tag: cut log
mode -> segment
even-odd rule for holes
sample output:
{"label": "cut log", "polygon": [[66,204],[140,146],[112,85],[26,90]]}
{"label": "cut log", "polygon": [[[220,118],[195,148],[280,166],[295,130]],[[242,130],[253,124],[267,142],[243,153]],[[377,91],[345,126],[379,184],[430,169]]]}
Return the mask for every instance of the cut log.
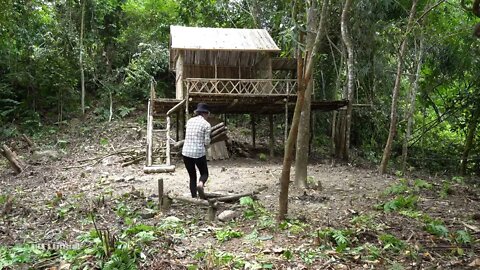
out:
{"label": "cut log", "polygon": [[201,206],[205,206],[207,207],[211,206],[218,207],[218,201],[217,203],[214,199],[210,201],[204,200],[200,200],[198,199],[181,196],[177,196],[169,195],[169,199],[170,198],[173,200],[182,201],[180,202],[185,202]]}
{"label": "cut log", "polygon": [[212,132],[211,131],[211,136],[209,137],[214,137],[219,134],[223,133],[227,131],[227,128],[226,127],[222,127],[218,129]]}
{"label": "cut log", "polygon": [[23,165],[22,163],[16,154],[12,151],[11,151],[9,147],[4,144],[2,146],[2,153],[9,162],[16,174],[18,174],[22,172],[23,170]]}
{"label": "cut log", "polygon": [[222,122],[212,127],[211,128],[211,132],[212,132],[218,129],[219,128],[223,127],[225,126],[224,122]]}
{"label": "cut log", "polygon": [[267,187],[263,187],[259,189],[252,192],[239,194],[225,196],[223,197],[218,197],[208,200],[214,200],[220,202],[231,202],[239,200],[240,198],[249,196],[250,197],[255,198],[255,195],[267,189]]}
{"label": "cut log", "polygon": [[[213,137],[211,137],[211,144],[221,141],[226,140],[228,139],[226,130],[223,132],[218,134]],[[184,143],[184,140],[180,140],[182,141],[175,142],[173,145],[174,148],[178,148],[183,147]]]}
{"label": "cut log", "polygon": [[174,172],[175,170],[175,165],[160,165],[158,166],[145,166],[144,169],[144,173],[159,173],[170,172]]}
{"label": "cut log", "polygon": [[209,143],[213,144],[217,142],[227,140],[228,138],[226,131],[225,133],[218,134],[217,136],[211,138],[211,142]]}

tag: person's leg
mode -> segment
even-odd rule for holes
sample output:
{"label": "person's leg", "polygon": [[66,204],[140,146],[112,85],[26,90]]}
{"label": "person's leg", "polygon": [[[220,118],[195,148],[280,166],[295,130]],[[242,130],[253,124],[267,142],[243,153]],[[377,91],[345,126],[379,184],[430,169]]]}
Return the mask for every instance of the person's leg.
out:
{"label": "person's leg", "polygon": [[199,182],[197,186],[197,190],[200,198],[205,199],[204,186],[204,185],[208,179],[208,170],[206,156],[204,156],[195,160],[195,163],[200,172],[200,177]]}
{"label": "person's leg", "polygon": [[196,198],[197,196],[197,178],[195,166],[195,159],[183,156],[185,167],[189,175],[190,183],[190,189],[192,197],[192,198]]}
{"label": "person's leg", "polygon": [[201,181],[204,185],[208,179],[209,174],[208,169],[206,155],[195,160],[195,163],[198,169],[199,169],[200,175],[199,181]]}

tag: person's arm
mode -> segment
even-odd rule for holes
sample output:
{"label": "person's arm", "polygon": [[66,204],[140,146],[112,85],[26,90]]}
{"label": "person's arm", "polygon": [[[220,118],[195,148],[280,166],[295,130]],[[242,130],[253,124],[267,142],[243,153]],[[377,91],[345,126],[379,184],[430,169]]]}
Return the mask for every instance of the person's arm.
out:
{"label": "person's arm", "polygon": [[205,145],[206,147],[210,145],[211,139],[210,134],[211,136],[211,128],[210,124],[208,124],[206,125],[205,136]]}

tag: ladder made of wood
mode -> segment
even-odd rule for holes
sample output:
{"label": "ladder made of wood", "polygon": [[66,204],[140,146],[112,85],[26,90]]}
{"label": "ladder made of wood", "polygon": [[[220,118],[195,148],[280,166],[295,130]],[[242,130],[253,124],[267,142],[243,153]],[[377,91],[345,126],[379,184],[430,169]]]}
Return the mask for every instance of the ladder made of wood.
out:
{"label": "ladder made of wood", "polygon": [[151,98],[148,103],[147,124],[147,139],[146,160],[146,164],[144,168],[144,173],[154,173],[171,172],[175,171],[175,165],[171,165],[171,147],[170,126],[171,128],[170,118],[171,114],[183,106],[186,100],[181,101],[167,112],[165,122],[162,121],[158,122],[153,116],[153,101]]}

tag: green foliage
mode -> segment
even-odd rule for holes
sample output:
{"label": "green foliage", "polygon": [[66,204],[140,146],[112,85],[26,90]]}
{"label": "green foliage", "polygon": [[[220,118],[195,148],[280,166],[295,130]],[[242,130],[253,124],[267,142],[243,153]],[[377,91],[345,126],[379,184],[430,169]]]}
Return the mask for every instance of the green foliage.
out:
{"label": "green foliage", "polygon": [[393,185],[386,189],[384,192],[385,195],[392,195],[401,194],[407,192],[409,189],[408,185],[408,181],[405,179],[400,179],[400,183],[396,184]]}
{"label": "green foliage", "polygon": [[325,228],[327,229],[319,230],[317,232],[317,237],[324,240],[334,244],[336,245],[336,249],[339,253],[340,252],[344,251],[347,247],[349,247],[352,241],[351,238],[352,234],[353,234],[351,230],[347,229],[343,230],[339,230],[331,228]]}
{"label": "green foliage", "polygon": [[425,225],[425,230],[430,233],[437,236],[441,237],[445,237],[447,236],[449,232],[448,230],[441,220],[432,220]]}
{"label": "green foliage", "polygon": [[279,228],[283,230],[289,230],[287,231],[291,234],[299,234],[305,231],[305,228],[309,225],[298,220],[285,220],[279,224]]}
{"label": "green foliage", "polygon": [[439,192],[440,197],[444,199],[446,198],[454,192],[451,186],[451,183],[446,181],[442,183],[442,188]]}
{"label": "green foliage", "polygon": [[456,243],[465,245],[470,244],[472,243],[473,239],[472,237],[467,231],[463,230],[457,230],[454,235],[455,238],[454,239]]}
{"label": "green foliage", "polygon": [[265,209],[259,202],[254,200],[251,197],[248,196],[240,198],[240,205],[245,206],[246,208],[243,214],[245,218],[250,219],[265,215],[268,215],[268,213]]}
{"label": "green foliage", "polygon": [[268,160],[268,158],[266,154],[264,153],[260,153],[258,157],[260,161],[264,161]]}
{"label": "green foliage", "polygon": [[243,236],[243,233],[238,231],[236,231],[228,227],[227,228],[221,229],[217,231],[215,235],[217,240],[220,242],[224,242],[229,240],[233,238],[238,238]]}
{"label": "green foliage", "polygon": [[414,187],[416,191],[418,191],[422,189],[432,189],[433,185],[429,183],[424,180],[420,179],[416,179],[414,182]]}
{"label": "green foliage", "polygon": [[383,234],[379,236],[379,241],[382,243],[384,251],[385,250],[391,250],[395,252],[398,252],[404,249],[406,245],[404,242],[394,236],[390,234]]}
{"label": "green foliage", "polygon": [[23,245],[17,245],[12,247],[0,246],[0,269],[7,269],[13,266],[25,263],[32,263],[44,258],[48,258],[52,256],[52,252],[41,248],[35,245],[30,245],[27,244]]}
{"label": "green foliage", "polygon": [[383,205],[383,210],[388,213],[389,212],[399,211],[404,209],[408,210],[412,210],[416,209],[418,198],[417,196],[411,195],[407,196],[399,195],[394,199],[389,201],[384,204]]}

